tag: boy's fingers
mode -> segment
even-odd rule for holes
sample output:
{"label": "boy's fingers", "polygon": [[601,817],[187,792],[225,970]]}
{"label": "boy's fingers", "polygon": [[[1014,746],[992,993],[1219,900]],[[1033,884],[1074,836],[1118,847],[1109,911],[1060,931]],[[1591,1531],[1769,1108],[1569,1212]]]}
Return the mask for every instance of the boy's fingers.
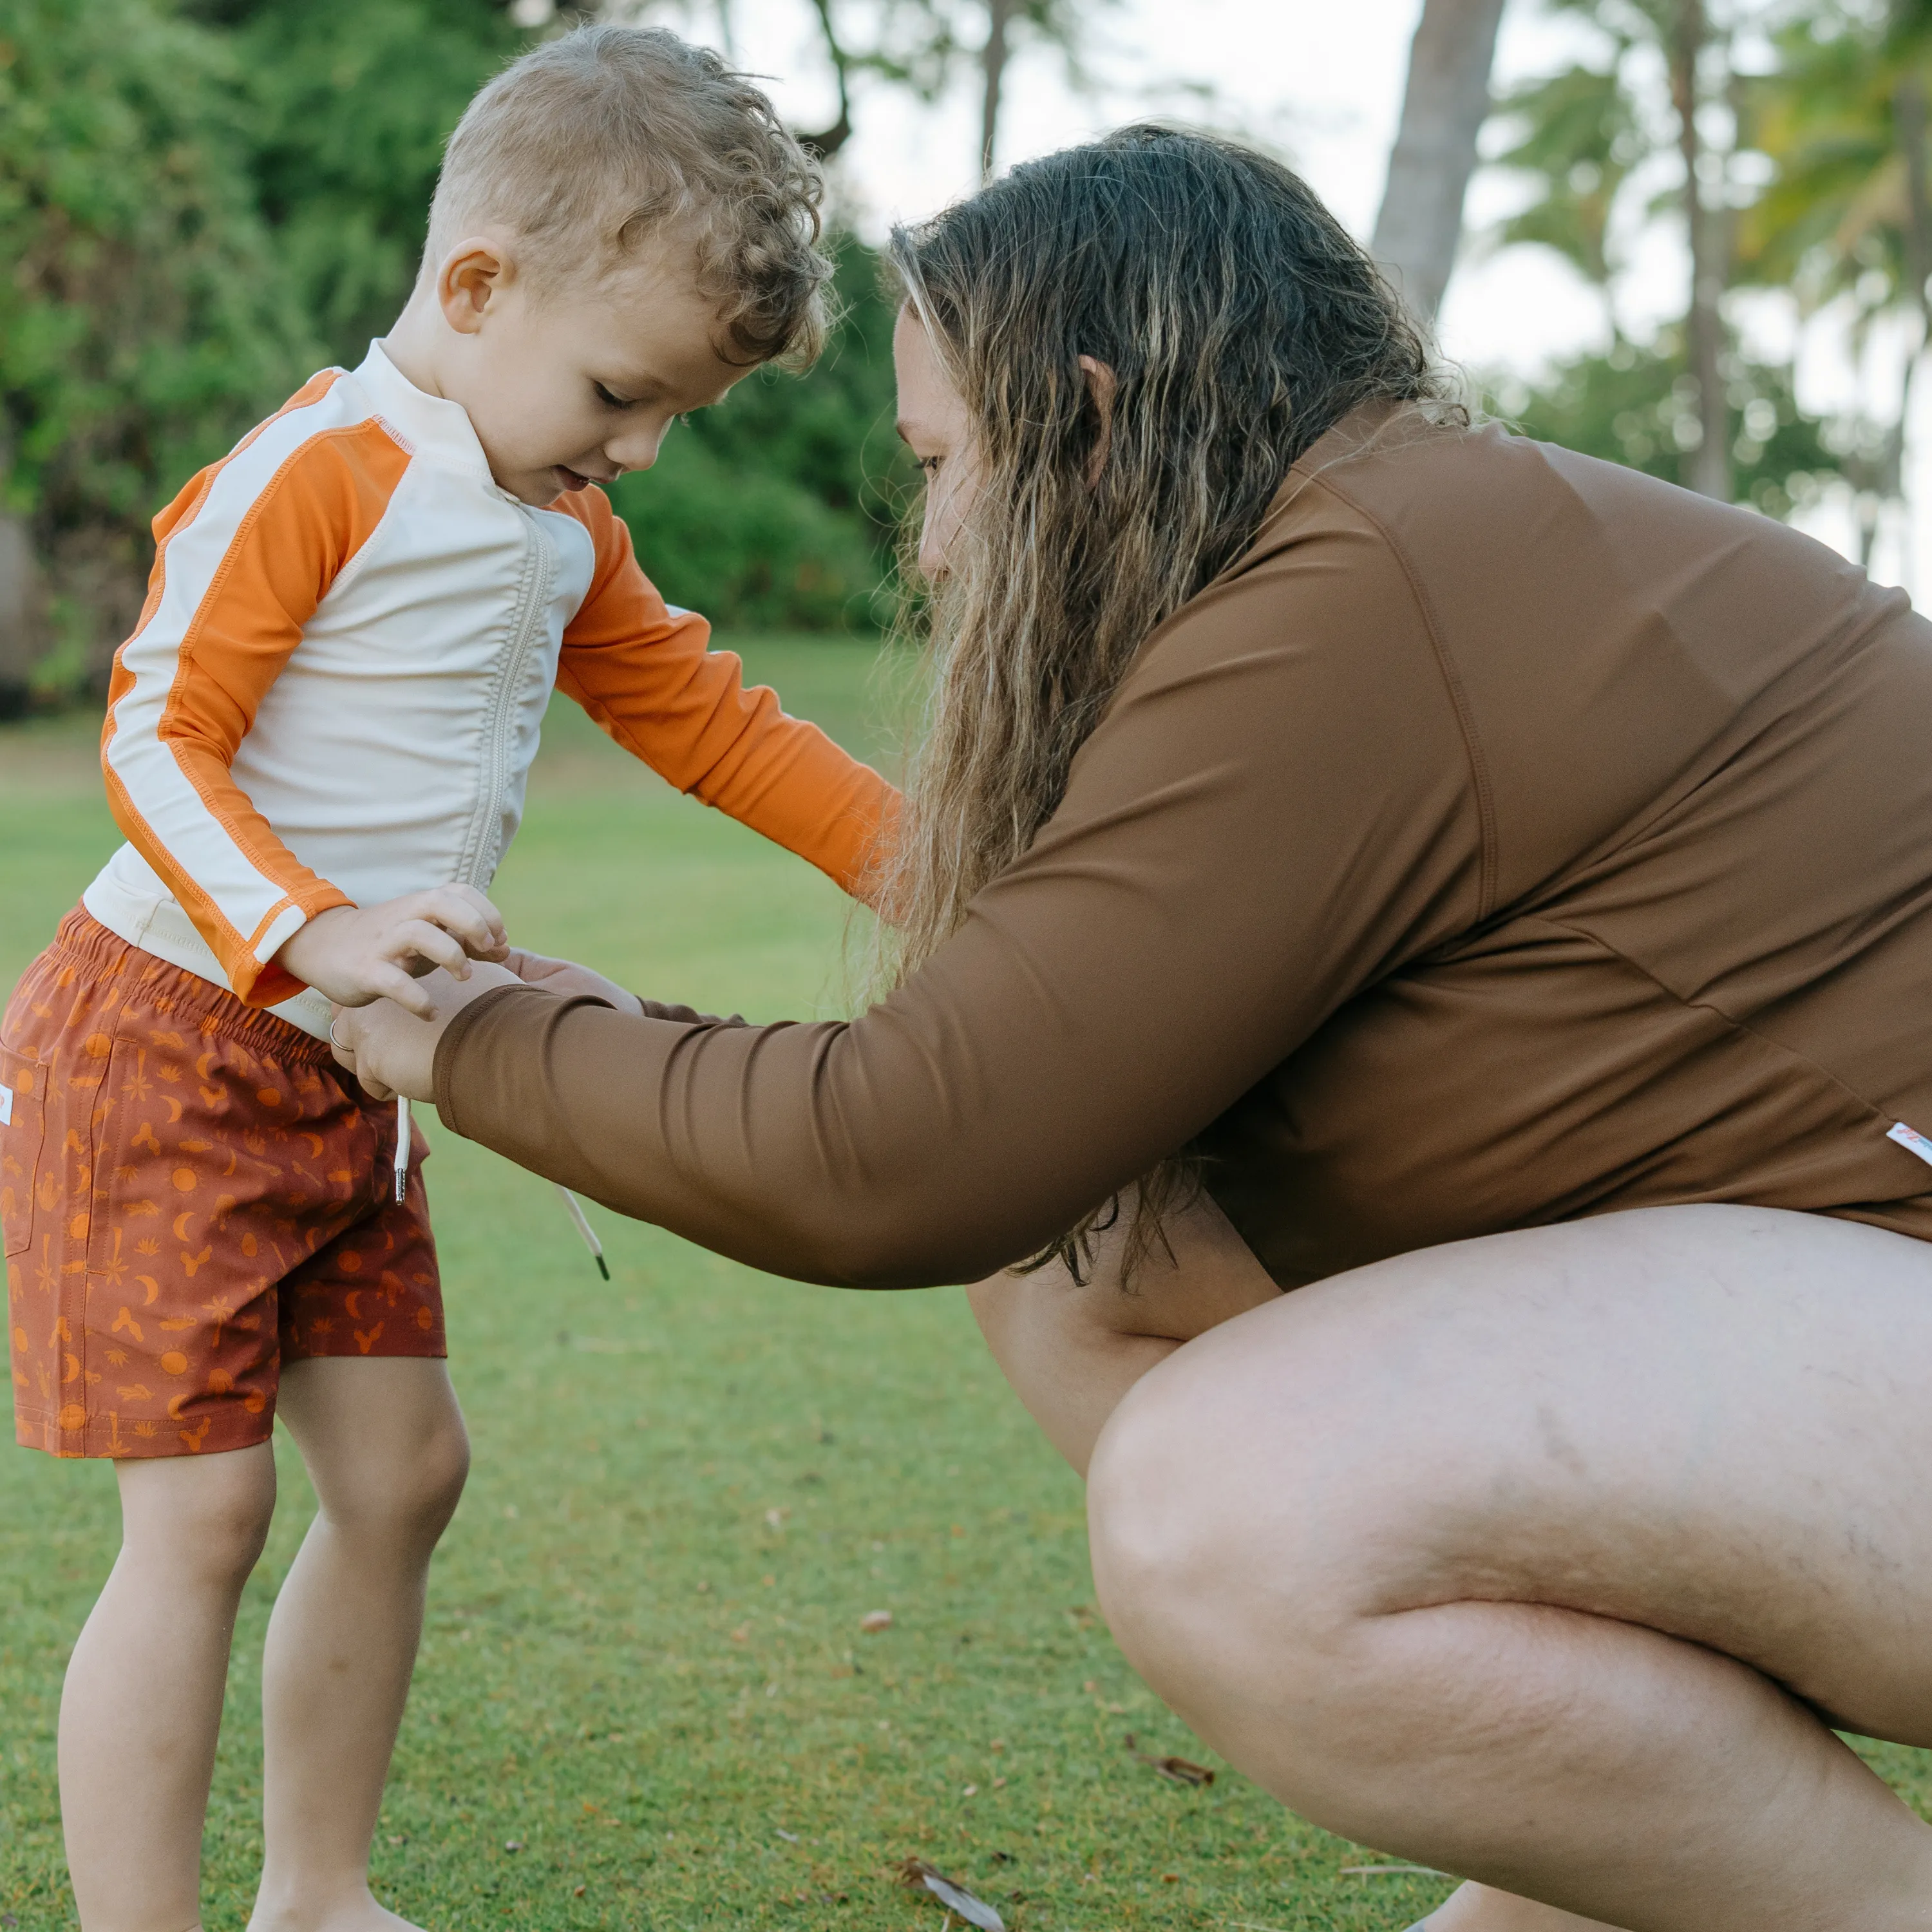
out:
{"label": "boy's fingers", "polygon": [[434,1001],[418,982],[399,968],[386,962],[379,962],[369,974],[367,984],[378,996],[386,998],[420,1019],[433,1020],[436,1015]]}
{"label": "boy's fingers", "polygon": [[466,886],[461,888],[472,899],[500,941],[507,940],[507,928],[501,914],[486,895],[473,887]]}
{"label": "boy's fingers", "polygon": [[411,920],[394,928],[386,940],[382,953],[388,961],[409,970],[406,961],[411,954],[425,962],[424,973],[440,966],[459,978],[468,976],[468,955],[460,941],[440,926],[424,920]]}
{"label": "boy's fingers", "polygon": [[502,922],[489,902],[469,887],[443,888],[430,895],[421,916],[458,938],[470,956],[499,958],[506,948],[506,938]]}

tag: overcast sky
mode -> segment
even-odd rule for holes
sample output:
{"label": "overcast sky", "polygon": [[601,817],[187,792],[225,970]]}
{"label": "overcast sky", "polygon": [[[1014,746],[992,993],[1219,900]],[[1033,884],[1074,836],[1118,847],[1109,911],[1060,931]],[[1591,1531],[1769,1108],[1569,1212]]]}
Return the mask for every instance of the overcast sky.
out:
{"label": "overcast sky", "polygon": [[[1090,91],[1073,91],[1059,57],[1043,50],[1022,53],[1012,71],[998,158],[1004,164],[1076,142],[1139,114],[1179,115],[1234,128],[1283,152],[1358,236],[1372,229],[1400,105],[1408,52],[1421,0],[1118,0],[1096,9]],[[1605,339],[1607,323],[1600,297],[1547,251],[1520,248],[1486,257],[1480,249],[1466,255],[1445,302],[1441,332],[1447,353],[1474,370],[1534,370],[1551,356]],[[886,90],[860,95],[856,133],[840,164],[849,213],[862,231],[878,236],[891,220],[926,214],[976,184],[977,100],[966,90],[932,108]],[[834,117],[833,96],[804,0],[735,0],[731,10],[740,62],[767,76],[780,108],[796,125],[824,125]],[[1640,336],[1656,319],[1682,312],[1688,276],[1680,239],[1660,227],[1637,256],[1618,298],[1624,326]],[[1547,13],[1538,0],[1509,0],[1498,53],[1498,82],[1550,70],[1579,44],[1580,28]],[[1911,584],[1924,602],[1932,572],[1932,383],[1919,396],[1917,554],[1908,570],[1902,529],[1882,544],[1874,574]],[[1843,406],[1856,398],[1859,376],[1828,327],[1814,332],[1800,362],[1801,395],[1814,409]],[[1468,213],[1477,234],[1520,201],[1522,189],[1504,176],[1478,176]],[[1840,505],[1810,516],[1806,526],[1842,548],[1851,542],[1850,519]],[[1791,335],[1790,318],[1774,302],[1752,316],[1754,333],[1772,344]],[[716,13],[694,0],[687,27],[703,34]],[[1880,368],[1868,378],[1882,394],[1889,373]]]}

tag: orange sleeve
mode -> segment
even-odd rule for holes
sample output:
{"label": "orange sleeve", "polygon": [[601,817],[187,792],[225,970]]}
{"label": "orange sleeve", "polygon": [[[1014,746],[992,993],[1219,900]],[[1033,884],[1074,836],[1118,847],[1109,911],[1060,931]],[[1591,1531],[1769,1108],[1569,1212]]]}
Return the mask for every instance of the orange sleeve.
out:
{"label": "orange sleeve", "polygon": [[230,767],[262,700],[338,574],[376,526],[409,458],[376,423],[302,434],[298,411],[274,419],[224,462],[198,476],[154,521],[158,550],[140,622],[116,656],[101,751],[109,802],[120,828],[170,890],[218,957],[236,994],[250,1006],[272,1005],[302,991],[302,982],[274,962],[274,954],[310,917],[350,898],[298,861],[236,782]]}
{"label": "orange sleeve", "polygon": [[708,649],[710,627],[700,615],[669,608],[634,560],[628,531],[596,488],[569,494],[556,507],[580,520],[596,544],[596,567],[589,593],[564,634],[558,683],[612,738],[672,783],[812,862],[854,896],[866,898],[878,843],[896,814],[898,794],[883,777],[838,748],[814,724],[787,716],[770,688],[744,686],[737,656]]}

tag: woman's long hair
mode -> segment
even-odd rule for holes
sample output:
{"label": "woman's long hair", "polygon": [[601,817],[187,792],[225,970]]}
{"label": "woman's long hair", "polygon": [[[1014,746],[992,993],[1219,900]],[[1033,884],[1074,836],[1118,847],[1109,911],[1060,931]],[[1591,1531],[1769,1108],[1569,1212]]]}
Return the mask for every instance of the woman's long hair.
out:
{"label": "woman's long hair", "polygon": [[[926,223],[892,232],[888,260],[944,371],[968,405],[979,484],[974,504],[918,618],[932,650],[932,682],[907,774],[906,805],[881,893],[900,976],[913,970],[959,926],[971,897],[1027,849],[1060,801],[1073,756],[1098,722],[1145,638],[1246,548],[1292,464],[1350,410],[1376,400],[1456,406],[1424,339],[1372,261],[1292,171],[1258,153],[1217,137],[1140,124],[1028,164]],[[1142,1183],[1138,1227],[1153,1234],[1188,1181],[1180,1162]],[[1100,1210],[1050,1250],[1080,1272]],[[1112,396],[1100,400],[1079,364],[1088,356],[1113,374]]]}

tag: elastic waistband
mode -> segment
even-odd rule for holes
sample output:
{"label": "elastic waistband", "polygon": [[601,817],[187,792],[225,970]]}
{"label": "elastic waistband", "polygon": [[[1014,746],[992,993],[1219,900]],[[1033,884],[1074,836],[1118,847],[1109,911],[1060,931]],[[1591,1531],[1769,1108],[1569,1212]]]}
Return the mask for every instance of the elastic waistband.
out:
{"label": "elastic waistband", "polygon": [[53,944],[80,968],[97,977],[116,974],[130,974],[142,985],[163,984],[170,1010],[265,1058],[314,1066],[333,1063],[329,1044],[273,1012],[245,1006],[232,992],[131,944],[97,920],[84,907],[76,907],[62,920]]}

